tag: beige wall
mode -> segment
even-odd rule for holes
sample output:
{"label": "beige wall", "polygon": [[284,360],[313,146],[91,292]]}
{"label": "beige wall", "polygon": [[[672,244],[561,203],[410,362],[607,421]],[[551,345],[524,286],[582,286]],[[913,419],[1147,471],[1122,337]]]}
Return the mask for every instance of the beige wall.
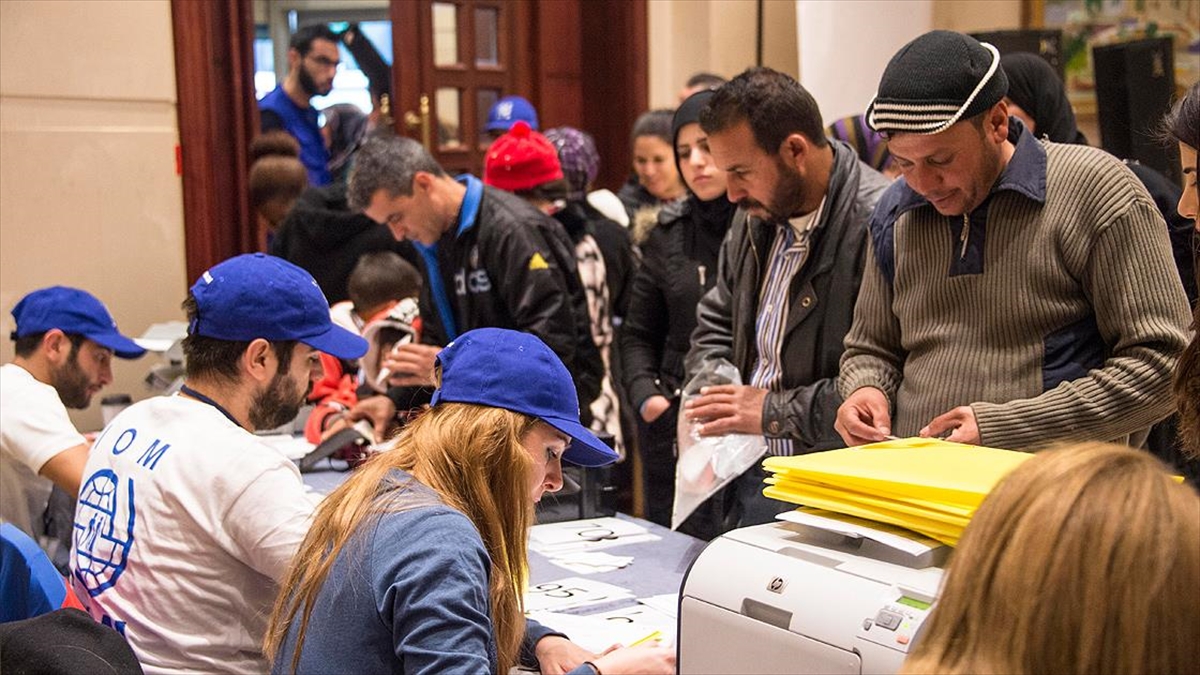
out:
{"label": "beige wall", "polygon": [[[826,118],[859,113],[865,107],[892,52],[924,31],[936,28],[965,31],[1019,28],[1021,0],[764,0],[764,64],[800,78],[813,91]],[[691,72],[710,69],[729,78],[755,62],[755,0],[649,0],[649,96],[652,106],[675,106],[677,93]]]}
{"label": "beige wall", "polygon": [[[648,0],[649,66],[650,107],[674,107],[677,103],[677,94],[689,76],[698,71],[713,72],[728,78],[755,64],[756,3],[752,0]],[[795,76],[799,75],[795,29],[795,0],[764,0],[763,64]]]}
{"label": "beige wall", "polygon": [[[25,293],[55,283],[83,287],[104,300],[124,333],[138,335],[154,321],[182,318],[179,306],[186,292],[184,257],[181,179],[176,173],[175,155],[178,135],[171,15],[168,0],[109,1],[105,0],[0,0],[0,336],[0,356],[5,363],[12,357],[12,307]],[[115,381],[104,393],[126,392],[138,399],[147,396],[141,380],[156,358],[153,354],[133,362],[116,360]],[[99,427],[98,396],[90,409],[73,414],[82,431]]]}
{"label": "beige wall", "polygon": [[1022,0],[933,0],[933,28],[966,32],[1020,28]]}

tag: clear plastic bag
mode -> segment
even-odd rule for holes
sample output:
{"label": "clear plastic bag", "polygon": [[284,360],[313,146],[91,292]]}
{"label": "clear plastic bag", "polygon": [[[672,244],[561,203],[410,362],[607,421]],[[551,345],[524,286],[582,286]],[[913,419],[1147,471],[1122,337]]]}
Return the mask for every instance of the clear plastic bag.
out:
{"label": "clear plastic bag", "polygon": [[696,430],[697,424],[688,421],[682,411],[687,401],[697,397],[703,387],[725,384],[742,385],[742,379],[738,369],[725,359],[717,359],[706,363],[682,389],[680,414],[677,425],[677,444],[676,487],[672,518],[672,529],[678,528],[690,514],[723,487],[755,464],[767,452],[766,440],[762,435],[732,434],[715,437],[700,437]]}

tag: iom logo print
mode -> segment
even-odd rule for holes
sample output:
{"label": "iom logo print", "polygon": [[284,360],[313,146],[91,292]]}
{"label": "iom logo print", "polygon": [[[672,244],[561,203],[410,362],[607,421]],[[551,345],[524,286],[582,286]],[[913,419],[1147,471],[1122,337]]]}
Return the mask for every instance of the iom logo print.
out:
{"label": "iom logo print", "polygon": [[[74,575],[93,598],[114,585],[125,569],[134,538],[133,531],[135,522],[134,487],[132,480],[127,481],[127,495],[121,495],[119,476],[112,470],[104,469],[92,475],[84,484],[79,494],[74,525]],[[118,520],[121,498],[127,499],[128,518],[124,523]]]}

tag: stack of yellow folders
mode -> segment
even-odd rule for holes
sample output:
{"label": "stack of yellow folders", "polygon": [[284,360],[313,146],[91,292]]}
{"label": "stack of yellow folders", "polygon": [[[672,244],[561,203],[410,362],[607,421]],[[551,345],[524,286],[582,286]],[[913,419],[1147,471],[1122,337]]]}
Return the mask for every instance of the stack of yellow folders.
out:
{"label": "stack of yellow folders", "polygon": [[891,440],[863,446],[790,457],[768,457],[763,466],[775,476],[767,478],[766,496],[777,499],[904,527],[953,546],[981,502],[999,480],[1031,455],[1025,453],[959,444],[936,439],[910,438]]}

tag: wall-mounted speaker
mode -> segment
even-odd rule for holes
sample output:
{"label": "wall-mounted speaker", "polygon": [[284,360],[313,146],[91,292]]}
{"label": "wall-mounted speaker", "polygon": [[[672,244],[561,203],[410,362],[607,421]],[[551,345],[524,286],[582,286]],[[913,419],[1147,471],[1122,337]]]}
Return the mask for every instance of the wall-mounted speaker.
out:
{"label": "wall-mounted speaker", "polygon": [[1139,162],[1163,173],[1179,184],[1181,176],[1173,148],[1161,141],[1157,133],[1163,116],[1170,110],[1175,87],[1172,37],[1165,36],[1094,47],[1092,53],[1096,87],[1097,105],[1102,147],[1118,157]]}
{"label": "wall-mounted speaker", "polygon": [[972,33],[971,35],[978,40],[992,44],[1002,54],[1018,52],[1026,52],[1039,55],[1053,67],[1061,80],[1065,81],[1065,61],[1062,44],[1062,31],[1057,29],[1030,29],[1028,30],[1004,30]]}

